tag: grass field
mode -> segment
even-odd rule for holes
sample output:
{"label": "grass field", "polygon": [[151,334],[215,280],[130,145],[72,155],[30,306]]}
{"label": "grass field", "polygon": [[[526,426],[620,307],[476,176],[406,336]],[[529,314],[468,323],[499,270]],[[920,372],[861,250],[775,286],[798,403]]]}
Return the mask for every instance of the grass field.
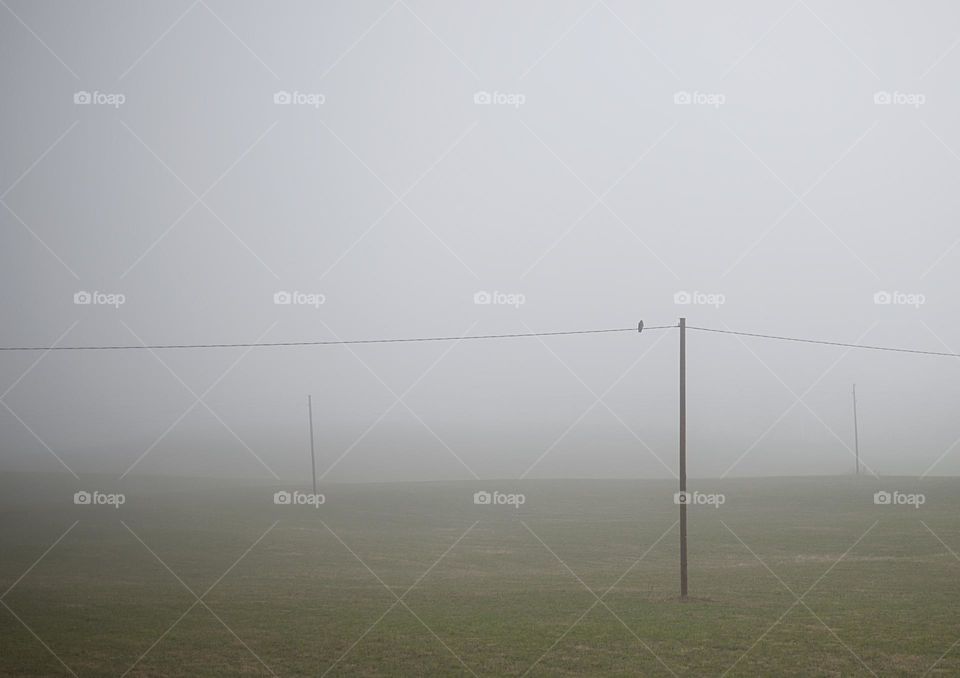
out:
{"label": "grass field", "polygon": [[[824,478],[691,481],[691,489],[725,494],[722,507],[690,507],[690,601],[678,601],[675,483],[662,481],[545,481],[324,486],[326,503],[319,507],[274,505],[275,486],[178,479],[140,478],[125,481],[56,475],[6,474],[0,478],[0,591],[0,675],[77,676],[394,675],[628,675],[753,676],[960,675],[960,495],[960,479]],[[924,506],[876,506],[872,495],[879,489],[924,493]],[[123,507],[73,504],[77,489],[125,493]],[[526,495],[522,507],[473,504],[477,489]]]}

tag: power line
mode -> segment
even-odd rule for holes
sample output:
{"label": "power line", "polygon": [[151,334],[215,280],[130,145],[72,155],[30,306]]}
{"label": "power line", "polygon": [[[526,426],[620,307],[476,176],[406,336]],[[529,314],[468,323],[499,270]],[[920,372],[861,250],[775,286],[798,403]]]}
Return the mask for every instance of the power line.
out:
{"label": "power line", "polygon": [[[80,351],[103,350],[154,350],[289,347],[435,342],[521,338],[638,332],[638,327],[560,331],[454,336],[399,338],[382,338],[362,339],[243,343],[123,345],[61,346],[26,346],[0,347],[0,351]],[[723,329],[687,325],[687,329],[698,331],[776,340],[870,350],[960,358],[960,353],[956,353],[906,348],[860,344]],[[642,326],[643,331],[674,329],[679,325],[660,325],[656,326]]]}
{"label": "power line", "polygon": [[[65,346],[0,347],[0,351],[71,351],[94,350],[149,350],[277,347],[374,344],[454,341],[579,335],[626,332],[638,332],[638,326],[629,328],[619,328],[500,334],[406,338],[386,338],[343,340],[327,340],[283,342],[240,343],[182,344]],[[676,328],[676,325],[641,327],[645,331]]]}
{"label": "power line", "polygon": [[687,329],[709,332],[786,341],[843,347],[883,351],[950,357],[960,357],[959,353],[942,352],[926,350],[871,345],[855,344],[842,342],[775,335],[693,326],[688,325]]}

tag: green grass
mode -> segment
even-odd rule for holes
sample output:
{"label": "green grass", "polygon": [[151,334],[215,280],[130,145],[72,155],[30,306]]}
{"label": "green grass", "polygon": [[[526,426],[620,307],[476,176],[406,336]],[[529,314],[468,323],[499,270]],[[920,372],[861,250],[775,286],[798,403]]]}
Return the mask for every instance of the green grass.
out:
{"label": "green grass", "polygon": [[[68,673],[55,655],[80,676],[129,676],[282,675],[529,675],[533,676],[632,675],[829,676],[960,675],[960,563],[938,539],[960,554],[960,480],[821,478],[693,481],[690,488],[727,495],[722,508],[690,508],[690,601],[677,600],[677,511],[671,481],[526,481],[325,486],[327,503],[318,509],[273,505],[274,486],[177,479],[132,478],[120,483],[106,479],[8,474],[0,478],[0,592],[7,590],[76,520],[77,525],[4,596],[0,614],[0,675],[50,676]],[[927,501],[920,509],[872,504],[877,488],[925,493]],[[478,489],[526,493],[523,507],[474,506],[471,495]],[[75,489],[125,492],[122,508],[73,505]]]}

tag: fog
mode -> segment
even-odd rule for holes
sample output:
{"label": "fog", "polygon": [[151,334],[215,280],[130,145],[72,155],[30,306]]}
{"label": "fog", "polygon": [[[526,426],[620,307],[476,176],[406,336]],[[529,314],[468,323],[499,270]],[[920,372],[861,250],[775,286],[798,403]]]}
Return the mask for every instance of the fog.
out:
{"label": "fog", "polygon": [[[10,0],[0,10],[0,169],[1,345],[6,347],[242,343],[505,334],[672,325],[682,316],[693,326],[956,353],[960,348],[957,295],[960,134],[957,130],[960,8],[942,1],[907,14],[899,3],[877,1],[865,9],[825,2],[629,3],[288,2],[43,3]],[[623,477],[668,478],[678,470],[678,331],[651,331],[445,342],[211,349],[0,352],[0,470],[309,479],[307,396],[312,394],[318,474],[328,481]],[[687,335],[688,469],[692,477],[853,473],[852,387],[857,385],[861,455],[869,474],[954,475],[960,472],[958,360],[690,331]],[[277,292],[296,292],[290,305],[274,303]]]}

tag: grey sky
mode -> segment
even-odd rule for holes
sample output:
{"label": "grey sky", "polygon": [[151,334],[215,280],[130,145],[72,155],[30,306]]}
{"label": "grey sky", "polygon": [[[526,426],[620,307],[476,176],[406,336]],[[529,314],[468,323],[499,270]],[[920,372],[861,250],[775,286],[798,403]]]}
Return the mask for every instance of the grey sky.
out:
{"label": "grey sky", "polygon": [[[60,4],[8,0],[0,10],[0,79],[4,92],[0,160],[3,346],[66,344],[202,343],[419,336],[671,324],[682,314],[694,325],[960,352],[957,297],[958,234],[960,10],[945,1],[908,11],[900,3],[750,2],[721,7],[711,3],[349,3],[156,2]],[[1,468],[65,471],[53,452],[78,474],[132,472],[306,476],[306,393],[313,393],[320,462],[332,481],[537,476],[668,476],[676,463],[677,336],[662,332],[480,342],[159,353],[117,352],[0,355],[0,391]],[[858,383],[864,461],[878,474],[958,473],[958,364],[950,360],[689,333],[690,475],[847,473],[853,468],[850,384]],[[323,295],[323,305],[276,305],[273,296],[281,290]],[[74,304],[77,291],[123,294],[122,306]],[[473,303],[478,290],[523,296],[521,305]],[[78,91],[96,96],[122,94],[122,105],[74,103]],[[902,293],[886,305],[873,300],[882,291]],[[715,303],[676,304],[676,293]]]}

